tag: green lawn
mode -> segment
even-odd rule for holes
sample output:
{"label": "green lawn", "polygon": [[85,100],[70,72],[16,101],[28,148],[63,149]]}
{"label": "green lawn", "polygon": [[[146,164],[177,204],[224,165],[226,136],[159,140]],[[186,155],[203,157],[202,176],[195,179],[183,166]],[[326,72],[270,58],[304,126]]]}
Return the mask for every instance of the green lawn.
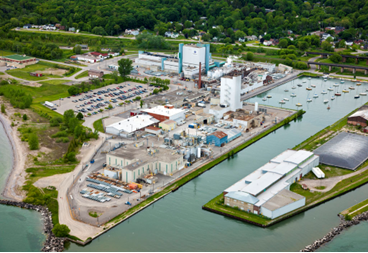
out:
{"label": "green lawn", "polygon": [[62,84],[68,81],[64,80],[50,80],[48,81],[39,82],[43,85],[40,87],[35,87],[23,86],[24,89],[30,93],[33,97],[34,98],[33,103],[39,103],[47,101],[51,101],[70,96],[67,90],[71,87],[67,85]]}
{"label": "green lawn", "polygon": [[5,73],[4,72],[0,72],[0,75],[5,75]]}
{"label": "green lawn", "polygon": [[368,199],[365,200],[341,212],[341,214],[345,215],[345,219],[346,218],[349,220],[355,216],[367,211],[368,211]]}
{"label": "green lawn", "polygon": [[15,69],[7,70],[6,73],[15,77],[20,78],[25,80],[34,81],[44,80],[50,78],[61,78],[64,76],[57,75],[43,74],[43,76],[39,77],[31,76],[30,73],[33,72],[38,71],[42,71],[50,68],[50,66],[51,65],[40,62],[39,63],[31,65],[29,65],[23,68],[19,69]]}
{"label": "green lawn", "polygon": [[[338,64],[348,65],[353,66],[361,66],[366,67],[367,65],[365,60],[360,60],[357,65],[354,60],[354,63],[344,62],[339,62]],[[321,58],[317,59],[317,62],[327,63],[336,64],[329,59],[329,58]],[[339,68],[338,68],[339,70],[341,69]]]}
{"label": "green lawn", "polygon": [[98,131],[103,133],[105,132],[104,130],[102,120],[105,118],[97,120],[93,123],[93,125],[94,129]]}
{"label": "green lawn", "polygon": [[0,55],[2,56],[6,56],[16,54],[16,53],[10,51],[0,50]]}
{"label": "green lawn", "polygon": [[243,219],[255,222],[256,223],[263,225],[268,225],[272,220],[266,217],[261,216],[250,213],[237,209],[227,206],[222,204],[223,200],[223,194],[221,194],[216,197],[208,202],[203,206],[214,210],[219,211],[225,214],[231,215]]}
{"label": "green lawn", "polygon": [[88,77],[88,70],[84,71],[76,76],[75,79],[79,79],[84,77]]}

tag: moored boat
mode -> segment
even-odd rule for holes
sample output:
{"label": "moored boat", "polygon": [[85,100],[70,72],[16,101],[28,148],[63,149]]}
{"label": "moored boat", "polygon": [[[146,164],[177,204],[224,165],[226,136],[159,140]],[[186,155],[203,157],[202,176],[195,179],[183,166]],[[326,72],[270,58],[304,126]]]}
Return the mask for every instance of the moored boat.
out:
{"label": "moored boat", "polygon": [[326,94],[328,93],[324,90],[320,93],[322,94]]}
{"label": "moored boat", "polygon": [[355,90],[355,87],[351,86],[347,88],[351,89],[349,90]]}
{"label": "moored boat", "polygon": [[296,95],[297,94],[293,93],[289,96],[294,97],[296,97]]}
{"label": "moored boat", "polygon": [[342,90],[343,93],[349,93],[349,90],[343,89],[345,90]]}
{"label": "moored boat", "polygon": [[361,92],[360,95],[363,96],[367,96],[367,93],[363,92]]}
{"label": "moored boat", "polygon": [[331,100],[334,100],[335,98],[335,96],[333,96],[332,95]]}
{"label": "moored boat", "polygon": [[324,103],[328,103],[329,101],[330,100],[326,99],[322,102]]}
{"label": "moored boat", "polygon": [[303,105],[301,103],[297,103],[296,106],[301,107]]}
{"label": "moored boat", "polygon": [[337,92],[336,91],[335,96],[341,96],[341,93]]}
{"label": "moored boat", "polygon": [[318,94],[314,94],[313,96],[314,98],[318,98]]}
{"label": "moored boat", "polygon": [[333,91],[333,88],[331,87],[328,88],[329,91]]}
{"label": "moored boat", "polygon": [[361,97],[359,95],[355,95],[354,98],[357,99]]}

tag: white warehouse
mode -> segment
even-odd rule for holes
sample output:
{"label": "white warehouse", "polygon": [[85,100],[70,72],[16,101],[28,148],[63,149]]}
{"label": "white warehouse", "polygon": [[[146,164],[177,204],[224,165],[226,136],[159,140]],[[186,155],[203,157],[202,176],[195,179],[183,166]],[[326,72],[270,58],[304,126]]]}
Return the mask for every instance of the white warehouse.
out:
{"label": "white warehouse", "polygon": [[107,126],[106,127],[105,132],[111,134],[116,135],[124,137],[127,137],[131,135],[135,132],[139,130],[143,130],[145,128],[149,126],[157,126],[159,122],[158,120],[153,117],[149,115],[137,115],[132,117],[131,117],[112,124]]}
{"label": "white warehouse", "polygon": [[305,205],[305,197],[290,191],[291,184],[298,181],[314,167],[319,164],[319,156],[315,155],[311,152],[303,150],[296,151],[294,150],[286,150],[266,164],[247,176],[228,188],[223,192],[225,205],[233,207],[236,206],[242,210],[256,214],[260,214],[273,219],[288,213]]}

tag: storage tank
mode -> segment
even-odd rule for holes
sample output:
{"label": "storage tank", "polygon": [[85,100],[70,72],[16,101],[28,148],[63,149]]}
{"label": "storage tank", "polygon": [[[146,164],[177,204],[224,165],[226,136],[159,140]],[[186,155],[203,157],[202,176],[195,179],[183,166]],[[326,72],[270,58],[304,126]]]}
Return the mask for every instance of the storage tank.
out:
{"label": "storage tank", "polygon": [[201,149],[199,146],[197,149],[197,158],[200,158],[201,156]]}
{"label": "storage tank", "polygon": [[255,111],[258,112],[258,102],[255,102]]}

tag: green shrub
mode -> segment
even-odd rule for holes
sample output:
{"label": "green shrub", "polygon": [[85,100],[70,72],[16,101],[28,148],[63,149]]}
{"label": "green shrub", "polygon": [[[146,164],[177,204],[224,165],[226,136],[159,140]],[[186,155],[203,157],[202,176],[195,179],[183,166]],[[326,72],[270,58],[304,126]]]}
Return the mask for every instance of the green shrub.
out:
{"label": "green shrub", "polygon": [[64,137],[66,137],[68,136],[68,133],[65,131],[60,131],[50,136],[53,138]]}

